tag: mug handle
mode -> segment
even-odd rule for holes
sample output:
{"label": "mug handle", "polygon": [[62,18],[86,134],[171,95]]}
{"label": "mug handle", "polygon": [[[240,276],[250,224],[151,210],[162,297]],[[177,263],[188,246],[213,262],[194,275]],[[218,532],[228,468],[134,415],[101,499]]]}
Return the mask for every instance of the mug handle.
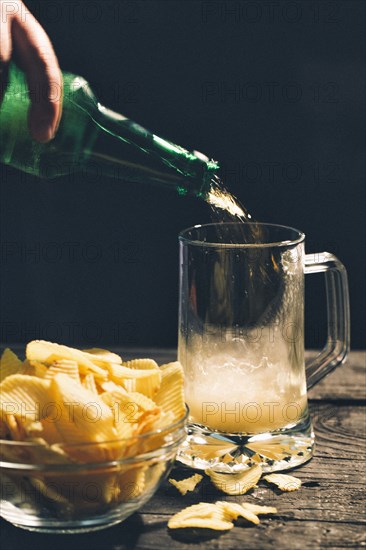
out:
{"label": "mug handle", "polygon": [[327,308],[327,338],[326,343],[322,351],[314,358],[306,362],[307,386],[309,389],[316,384],[325,376],[339,365],[344,362],[349,352],[350,340],[350,320],[349,297],[347,273],[344,265],[340,262],[336,256],[327,252],[311,254],[305,254],[305,264],[304,268],[305,274],[325,272]]}

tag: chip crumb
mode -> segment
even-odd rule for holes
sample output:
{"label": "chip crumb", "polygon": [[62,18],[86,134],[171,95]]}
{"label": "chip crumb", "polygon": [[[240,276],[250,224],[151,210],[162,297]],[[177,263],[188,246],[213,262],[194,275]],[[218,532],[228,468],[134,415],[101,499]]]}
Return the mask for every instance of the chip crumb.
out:
{"label": "chip crumb", "polygon": [[271,474],[263,477],[263,479],[270,483],[277,485],[278,488],[283,491],[289,492],[297,490],[300,488],[302,483],[300,479],[293,476],[288,475],[284,474]]}
{"label": "chip crumb", "polygon": [[203,476],[199,474],[194,474],[194,475],[188,478],[178,481],[174,479],[170,478],[167,480],[182,494],[180,495],[184,496],[189,492],[193,491],[203,478]]}

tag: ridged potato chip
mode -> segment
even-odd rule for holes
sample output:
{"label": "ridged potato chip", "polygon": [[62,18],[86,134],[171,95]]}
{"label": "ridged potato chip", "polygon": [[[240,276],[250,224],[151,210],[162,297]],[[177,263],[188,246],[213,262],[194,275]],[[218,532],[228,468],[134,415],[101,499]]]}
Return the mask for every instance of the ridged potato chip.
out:
{"label": "ridged potato chip", "polygon": [[57,485],[54,484],[50,485],[46,481],[39,477],[34,476],[29,479],[31,483],[42,495],[60,505],[63,505],[63,509],[64,508],[70,505],[70,501],[64,496],[56,489]]}
{"label": "ridged potato chip", "polygon": [[211,469],[207,469],[205,472],[210,478],[215,487],[227,494],[232,495],[241,495],[246,493],[257,484],[262,474],[262,469],[259,465],[255,465],[238,473],[232,473],[226,474],[217,472]]}
{"label": "ridged potato chip", "polygon": [[159,370],[159,367],[157,363],[153,359],[143,358],[141,359],[134,359],[126,362],[122,362],[123,366],[127,367],[131,369],[144,370]]}
{"label": "ridged potato chip", "polygon": [[228,530],[232,528],[233,524],[230,520],[230,515],[226,513],[224,509],[211,503],[198,503],[200,504],[190,506],[182,510],[169,519],[168,526],[170,529],[174,529],[192,527],[203,528],[217,530]]}
{"label": "ridged potato chip", "polygon": [[242,517],[247,520],[255,524],[259,524],[260,521],[256,514],[251,511],[244,508],[239,504],[237,503],[222,501],[216,502],[216,506],[222,508],[225,513],[229,515],[230,519],[236,520],[238,517]]}
{"label": "ridged potato chip", "polygon": [[86,374],[90,372],[94,373],[98,378],[106,379],[107,378],[105,370],[101,368],[96,364],[98,361],[93,354],[89,354],[76,349],[61,345],[40,340],[36,340],[29,343],[26,348],[26,356],[29,361],[37,361],[49,365],[60,359],[68,359],[77,362],[81,373]]}
{"label": "ridged potato chip", "polygon": [[14,415],[10,414],[7,414],[2,420],[5,425],[6,425],[8,432],[9,434],[10,432],[11,439],[16,441],[20,441],[24,439],[24,432],[21,427],[19,423],[17,421]]}
{"label": "ridged potato chip", "polygon": [[247,510],[251,511],[252,512],[257,515],[276,514],[278,510],[274,507],[262,506],[254,504],[248,503],[241,503],[241,506]]}
{"label": "ridged potato chip", "polygon": [[276,508],[263,506],[252,505],[248,503],[237,503],[225,501],[218,501],[215,503],[201,503],[185,508],[173,516],[168,523],[168,527],[172,529],[187,528],[203,528],[221,530],[231,529],[233,525],[232,521],[236,520],[241,517],[257,525],[261,522],[257,516],[261,514],[277,513]]}
{"label": "ridged potato chip", "polygon": [[273,507],[261,506],[249,503],[236,503],[224,501],[219,501],[215,503],[224,509],[226,513],[230,514],[233,520],[235,520],[239,517],[242,517],[251,522],[255,524],[259,524],[260,523],[258,515],[273,514],[277,514],[277,509]]}
{"label": "ridged potato chip", "polygon": [[62,359],[54,362],[47,370],[43,377],[46,379],[50,379],[59,373],[68,375],[71,378],[78,383],[80,383],[80,379],[79,370],[78,366],[76,362],[71,360]]}
{"label": "ridged potato chip", "polygon": [[184,374],[182,365],[178,362],[174,362],[161,366],[160,368],[162,376],[160,387],[153,400],[165,411],[172,411],[176,419],[178,419],[184,416],[186,410],[185,406],[184,391]]}
{"label": "ridged potato chip", "polygon": [[153,398],[160,387],[162,375],[159,369],[149,369],[137,370],[137,368],[132,368],[122,365],[109,364],[108,368],[109,372],[109,378],[116,383],[123,386],[128,392],[137,392],[142,393],[148,397]]}
{"label": "ridged potato chip", "polygon": [[218,510],[214,503],[208,503],[202,502],[197,504],[188,506],[173,516],[176,519],[188,519],[192,517],[201,517],[199,518],[209,517],[211,518],[218,515],[222,515],[222,511]]}
{"label": "ridged potato chip", "polygon": [[123,501],[127,501],[132,499],[137,498],[144,492],[145,488],[145,475],[147,466],[143,464],[138,465],[133,465],[127,468],[118,475],[119,500]]}
{"label": "ridged potato chip", "polygon": [[194,490],[198,484],[203,478],[203,476],[199,474],[195,474],[192,476],[179,481],[176,480],[171,478],[168,480],[173,486],[177,488],[181,495],[186,496],[187,492],[194,491]]}
{"label": "ridged potato chip", "polygon": [[[55,424],[65,443],[101,443],[117,439],[117,434],[114,426],[113,415],[111,411],[100,398],[84,388],[68,376],[64,374],[57,374],[51,379],[50,394],[54,400],[60,407],[61,413],[55,420]],[[77,459],[77,454],[79,450],[75,448],[74,455]]]}
{"label": "ridged potato chip", "polygon": [[81,350],[85,353],[89,355],[95,356],[94,360],[98,361],[98,359],[101,363],[102,366],[105,362],[109,363],[113,363],[122,364],[122,358],[118,355],[107,350],[106,350],[99,348],[93,348],[89,349]]}
{"label": "ridged potato chip", "polygon": [[128,393],[123,386],[114,382],[110,380],[106,380],[108,381],[99,381],[97,385],[97,387],[101,390],[101,394],[103,392],[111,393],[115,391],[122,394],[128,395]]}
{"label": "ridged potato chip", "polygon": [[[186,413],[182,397],[183,369],[177,362],[160,368],[152,359],[138,359],[123,363],[121,357],[104,349],[94,348],[83,351],[41,340],[28,343],[26,350],[26,360],[22,363],[10,349],[5,351],[0,361],[0,406],[1,410],[0,437],[32,443],[22,449],[2,443],[0,447],[0,457],[15,462],[26,462],[30,464],[56,464],[107,462],[136,456],[171,443],[170,427]],[[116,501],[128,501],[152,489],[166,470],[163,452],[155,463],[143,463],[125,466],[117,465],[107,472],[103,467],[93,480],[100,489],[97,503],[88,502],[83,493],[84,484],[90,483],[88,470],[72,474],[66,471],[35,475],[33,485],[41,495],[66,510],[93,507]],[[74,498],[68,503],[63,498],[63,493],[54,490],[55,483],[65,490],[70,482],[76,488]],[[160,390],[163,378],[167,393],[165,400]],[[151,431],[157,432],[147,437],[140,437]],[[156,399],[157,394],[164,407]]]}
{"label": "ridged potato chip", "polygon": [[270,475],[266,475],[263,479],[270,483],[277,485],[278,488],[283,491],[288,492],[294,491],[300,488],[302,483],[300,479],[293,476],[288,475],[284,474],[271,474]]}
{"label": "ridged potato chip", "polygon": [[170,519],[168,522],[168,526],[170,529],[193,528],[205,529],[221,531],[226,531],[231,529],[235,526],[232,522],[209,518],[191,518],[187,519],[179,520]]}
{"label": "ridged potato chip", "polygon": [[0,403],[2,419],[6,421],[6,415],[11,414],[23,421],[30,420],[36,421],[41,419],[45,409],[50,399],[49,395],[50,381],[32,376],[16,374],[5,377],[7,378],[0,384]]}
{"label": "ridged potato chip", "polygon": [[93,394],[98,395],[98,392],[94,376],[92,373],[86,374],[82,382],[83,387],[88,390],[92,392]]}

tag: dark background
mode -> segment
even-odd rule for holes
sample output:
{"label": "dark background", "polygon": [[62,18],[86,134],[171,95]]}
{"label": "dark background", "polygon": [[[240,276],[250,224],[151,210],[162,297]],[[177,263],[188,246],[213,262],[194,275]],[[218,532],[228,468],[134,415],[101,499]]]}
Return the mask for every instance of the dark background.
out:
{"label": "dark background", "polygon": [[[307,233],[307,252],[327,250],[336,254],[348,268],[350,282],[353,348],[364,347],[365,209],[365,113],[364,102],[365,68],[365,2],[361,1],[173,1],[169,0],[121,1],[62,1],[26,2],[52,38],[62,69],[83,75],[97,91],[102,102],[157,133],[191,149],[197,149],[221,161],[227,185],[258,220],[291,225]],[[74,182],[66,178],[45,182],[6,168],[1,174],[1,341],[11,343],[40,337],[70,344],[176,346],[178,291],[178,232],[189,225],[211,221],[208,207],[193,199],[181,198],[169,191],[108,180],[87,180],[85,176]],[[306,311],[306,347],[321,347],[324,341],[325,311],[322,276],[307,276]]]}

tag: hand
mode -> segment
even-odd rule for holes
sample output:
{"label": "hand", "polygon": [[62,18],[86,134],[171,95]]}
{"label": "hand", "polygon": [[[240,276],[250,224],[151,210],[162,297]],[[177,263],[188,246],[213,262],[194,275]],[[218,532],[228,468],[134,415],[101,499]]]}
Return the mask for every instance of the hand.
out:
{"label": "hand", "polygon": [[28,121],[30,133],[35,141],[46,142],[53,138],[58,126],[61,117],[62,107],[62,77],[56,56],[49,38],[43,29],[21,0],[0,0],[0,95],[1,89],[5,90],[5,83],[8,63],[14,55],[18,65],[25,73],[30,92],[31,102]]}

